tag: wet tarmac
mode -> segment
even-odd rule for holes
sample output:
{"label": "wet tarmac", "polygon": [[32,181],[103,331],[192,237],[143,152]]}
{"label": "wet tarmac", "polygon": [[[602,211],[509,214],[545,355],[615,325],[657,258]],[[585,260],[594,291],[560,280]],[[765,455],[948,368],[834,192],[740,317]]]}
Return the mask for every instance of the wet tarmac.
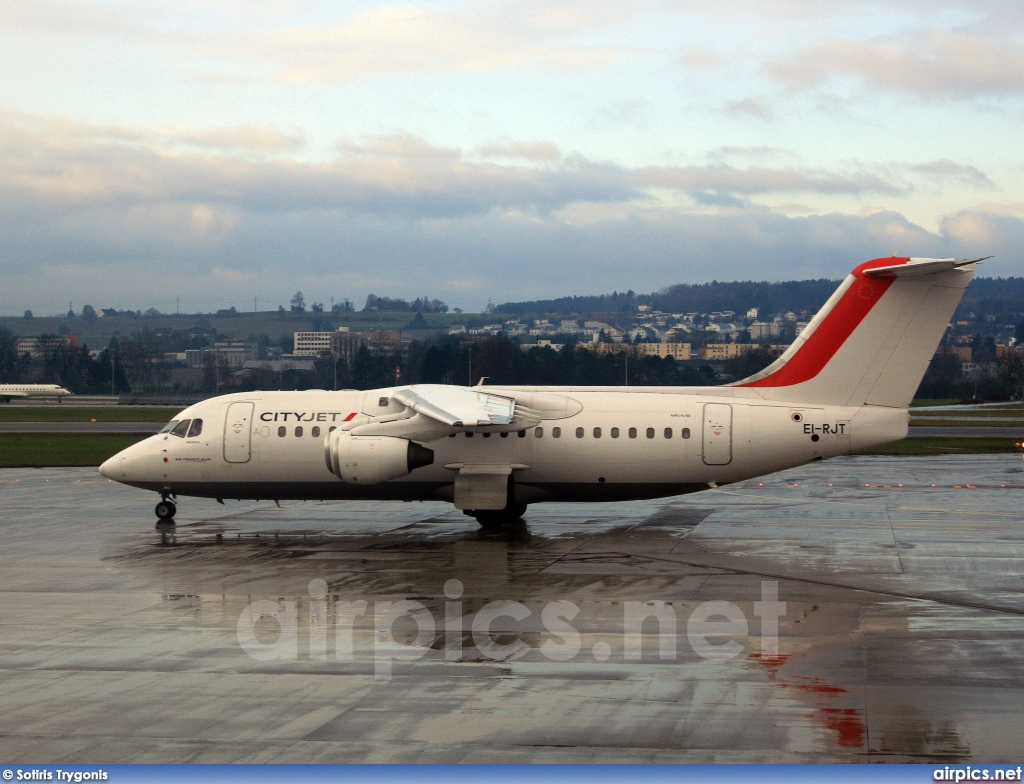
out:
{"label": "wet tarmac", "polygon": [[[1019,456],[995,455],[920,458],[846,457],[682,498],[615,504],[537,505],[523,524],[489,533],[445,504],[351,502],[263,504],[181,499],[177,526],[154,529],[152,495],[107,482],[90,469],[0,470],[0,755],[17,762],[542,762],[1019,761],[1024,703],[1024,464]],[[408,613],[390,625],[387,602],[403,602]],[[774,592],[785,607],[773,642]]]}

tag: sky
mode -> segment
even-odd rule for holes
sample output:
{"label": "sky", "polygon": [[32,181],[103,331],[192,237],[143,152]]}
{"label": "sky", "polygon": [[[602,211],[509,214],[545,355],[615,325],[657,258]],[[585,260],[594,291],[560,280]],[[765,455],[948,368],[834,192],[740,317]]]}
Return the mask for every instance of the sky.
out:
{"label": "sky", "polygon": [[254,0],[0,1],[0,314],[55,313],[83,305],[190,312],[228,308],[274,310],[301,289],[308,304],[349,299],[360,308],[368,295],[438,298],[471,312],[505,301],[628,290],[647,292],[677,283],[841,277],[858,263],[881,255],[987,257],[980,275],[1024,275],[1024,5],[1017,0],[904,0],[900,2],[801,0],[493,0],[403,3]]}

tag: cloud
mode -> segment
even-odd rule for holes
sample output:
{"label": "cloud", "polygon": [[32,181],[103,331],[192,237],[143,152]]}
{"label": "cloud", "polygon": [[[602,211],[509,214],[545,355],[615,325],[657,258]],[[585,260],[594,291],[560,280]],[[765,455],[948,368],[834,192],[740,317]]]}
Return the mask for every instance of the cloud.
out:
{"label": "cloud", "polygon": [[158,130],[154,132],[157,138],[167,144],[178,144],[210,149],[259,151],[269,153],[291,152],[300,150],[305,147],[306,141],[305,133],[298,131],[287,133],[273,126],[257,126],[241,125],[227,128],[201,129],[175,126],[162,131]]}
{"label": "cloud", "polygon": [[461,152],[455,149],[440,148],[430,144],[421,138],[405,131],[397,131],[391,134],[372,136],[363,136],[359,142],[348,140],[342,141],[338,146],[340,150],[350,154],[401,159],[446,160],[457,160],[461,158]]}
{"label": "cloud", "polygon": [[[862,261],[893,252],[940,257],[998,254],[985,268],[986,275],[1019,274],[1024,222],[1016,217],[967,211],[949,217],[938,232],[931,232],[888,210],[865,215],[828,214],[794,218],[756,208],[710,213],[641,204],[624,210],[609,205],[576,204],[544,217],[509,211],[413,222],[319,212],[242,216],[238,231],[225,242],[168,248],[149,228],[136,226],[116,248],[105,243],[113,231],[126,231],[115,215],[93,220],[94,241],[83,231],[13,225],[0,218],[5,240],[0,252],[6,283],[0,294],[0,312],[19,313],[26,308],[55,313],[68,299],[120,307],[171,309],[176,295],[182,295],[182,309],[245,306],[257,295],[261,307],[277,307],[299,288],[312,300],[346,297],[360,303],[369,292],[411,297],[426,293],[463,308],[482,309],[488,298],[502,301],[630,289],[651,290],[675,283],[733,279],[782,280],[815,277],[840,277]],[[32,263],[10,263],[22,253],[31,254]]]}
{"label": "cloud", "polygon": [[975,167],[971,166],[958,164],[948,159],[940,159],[929,162],[909,166],[910,171],[927,175],[938,180],[949,180],[981,188],[993,188],[994,184],[986,174]]}
{"label": "cloud", "polygon": [[[653,190],[751,195],[777,193],[861,194],[865,193],[900,194],[902,189],[876,176],[789,168],[707,166],[631,168],[572,156],[547,167],[465,162],[457,151],[439,149],[404,131],[347,144],[350,154],[330,161],[302,161],[282,156],[244,155],[218,149],[183,150],[162,146],[164,136],[147,128],[93,126],[17,115],[0,125],[0,201],[21,212],[31,206],[53,212],[166,204],[205,205],[264,214],[323,209],[382,216],[397,215],[414,219],[512,209],[547,212],[578,202],[624,202],[651,198]],[[544,152],[533,144],[526,151]]]}
{"label": "cloud", "polygon": [[478,152],[485,157],[492,158],[521,159],[536,161],[551,161],[558,160],[561,156],[558,146],[551,142],[540,141],[532,142],[501,142],[481,147]]}
{"label": "cloud", "polygon": [[691,49],[680,54],[676,61],[680,64],[692,68],[710,68],[719,66],[728,62],[727,58],[720,53],[708,52],[703,50]]}
{"label": "cloud", "polygon": [[1024,47],[1012,40],[942,31],[918,34],[908,41],[882,36],[865,41],[829,38],[804,48],[789,58],[770,63],[768,72],[798,90],[816,87],[835,77],[856,77],[876,89],[910,93],[928,97],[959,98],[1021,94],[1024,90]]}
{"label": "cloud", "polygon": [[0,29],[17,30],[21,32],[51,34],[70,36],[133,37],[145,33],[147,23],[152,17],[140,9],[105,3],[83,2],[56,2],[52,0],[5,0],[0,5]]}
{"label": "cloud", "polygon": [[[1020,262],[1024,222],[1012,209],[977,208],[948,215],[935,233],[890,210],[859,214],[820,213],[792,216],[766,206],[780,194],[793,201],[804,196],[901,197],[909,186],[868,171],[761,165],[628,166],[564,154],[543,142],[506,140],[490,145],[495,160],[477,161],[403,131],[357,139],[331,160],[299,160],[284,148],[302,133],[251,134],[245,130],[89,124],[9,113],[0,116],[0,264],[5,273],[0,293],[0,312],[18,312],[48,298],[166,309],[168,292],[215,301],[216,307],[241,306],[258,295],[262,305],[299,288],[321,300],[333,295],[359,301],[372,291],[401,297],[428,293],[464,307],[482,307],[491,296],[495,301],[614,289],[648,290],[684,280],[839,276],[860,261],[898,249],[920,255],[1000,255],[1000,271]],[[984,183],[984,173],[965,164],[942,159],[878,169],[906,179]],[[770,160],[775,151],[745,148],[726,151],[740,162]]]}
{"label": "cloud", "polygon": [[629,179],[639,187],[666,187],[688,192],[699,191],[714,191],[748,195],[772,193],[812,192],[822,194],[847,194],[880,193],[890,195],[902,194],[904,190],[896,185],[873,175],[848,176],[823,171],[775,168],[753,168],[741,169],[721,165],[705,167],[647,167],[635,169]]}
{"label": "cloud", "polygon": [[707,154],[710,159],[718,160],[726,158],[755,159],[768,159],[791,158],[796,157],[792,151],[782,148],[765,145],[744,147],[736,146],[723,146],[712,150]]}
{"label": "cloud", "polygon": [[261,30],[240,31],[210,35],[196,53],[204,57],[267,64],[279,82],[297,84],[345,83],[370,77],[399,74],[458,73],[506,70],[535,65],[558,72],[595,69],[620,59],[626,50],[619,47],[573,42],[575,36],[630,17],[640,9],[624,9],[612,2],[598,2],[582,7],[569,3],[544,5],[521,0],[507,0],[452,10],[436,10],[411,6],[373,8],[336,23]]}
{"label": "cloud", "polygon": [[768,122],[772,120],[774,116],[773,110],[770,104],[764,100],[756,97],[751,96],[741,100],[732,102],[728,102],[724,105],[723,110],[726,114],[742,117],[751,117]]}

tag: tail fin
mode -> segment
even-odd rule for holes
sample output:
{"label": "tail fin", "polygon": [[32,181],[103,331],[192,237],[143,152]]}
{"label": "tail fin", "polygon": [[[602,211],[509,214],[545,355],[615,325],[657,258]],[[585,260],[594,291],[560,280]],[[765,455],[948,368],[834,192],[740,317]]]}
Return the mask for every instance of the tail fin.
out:
{"label": "tail fin", "polygon": [[849,406],[872,405],[904,408],[909,405],[944,332],[980,260],[889,257],[872,260],[856,267],[782,356],[764,370],[733,385],[758,390],[767,399]]}

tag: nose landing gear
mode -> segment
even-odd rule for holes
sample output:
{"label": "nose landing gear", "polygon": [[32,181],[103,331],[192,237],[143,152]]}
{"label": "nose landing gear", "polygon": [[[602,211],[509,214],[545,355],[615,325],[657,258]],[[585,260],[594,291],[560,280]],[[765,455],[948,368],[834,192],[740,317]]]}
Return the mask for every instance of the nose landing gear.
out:
{"label": "nose landing gear", "polygon": [[170,500],[168,494],[163,494],[162,500],[155,506],[155,513],[158,518],[160,523],[167,523],[173,521],[176,513],[176,504]]}

